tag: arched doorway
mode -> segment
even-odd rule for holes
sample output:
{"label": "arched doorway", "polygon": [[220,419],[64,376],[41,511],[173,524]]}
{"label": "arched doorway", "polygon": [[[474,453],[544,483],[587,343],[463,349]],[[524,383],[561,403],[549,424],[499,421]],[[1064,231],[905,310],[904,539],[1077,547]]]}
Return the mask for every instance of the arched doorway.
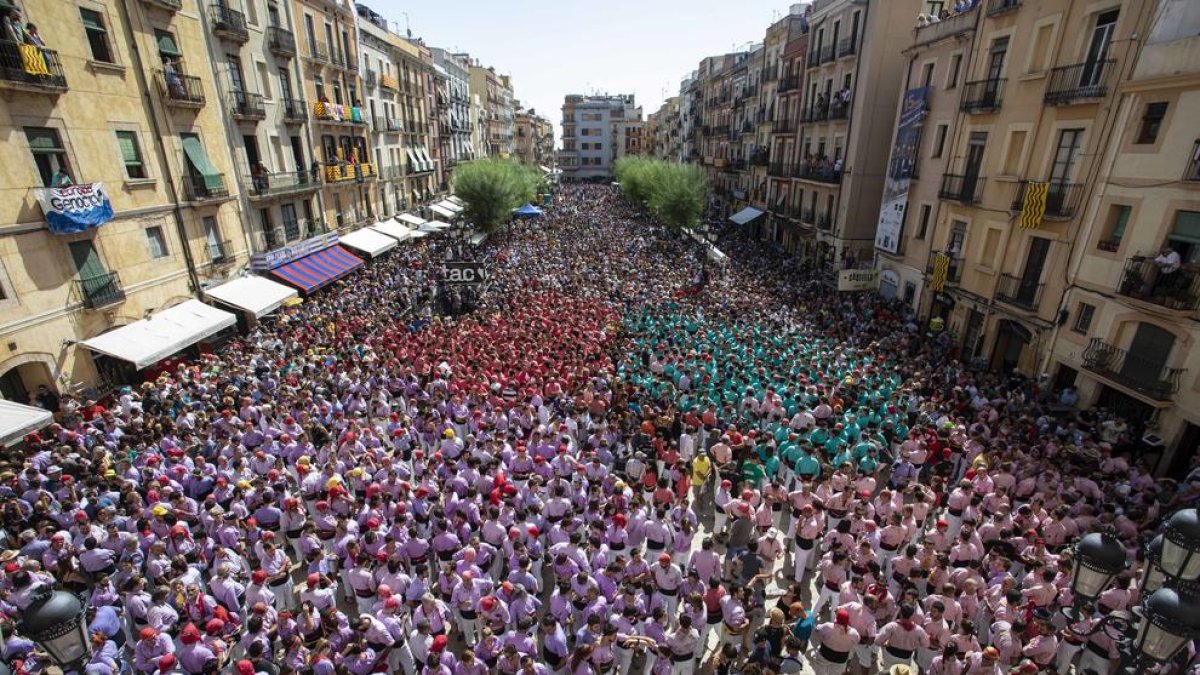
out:
{"label": "arched doorway", "polygon": [[25,356],[11,361],[0,366],[5,369],[0,376],[0,398],[14,402],[30,405],[38,405],[40,399],[49,405],[53,405],[53,399],[57,398],[57,387],[49,364],[34,357]]}

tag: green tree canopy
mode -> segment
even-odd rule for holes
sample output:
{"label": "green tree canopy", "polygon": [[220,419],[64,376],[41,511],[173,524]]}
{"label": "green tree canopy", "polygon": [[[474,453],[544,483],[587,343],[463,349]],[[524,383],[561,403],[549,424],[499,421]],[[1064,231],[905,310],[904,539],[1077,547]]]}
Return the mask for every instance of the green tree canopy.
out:
{"label": "green tree canopy", "polygon": [[482,231],[490,231],[509,218],[513,209],[534,200],[541,176],[535,171],[511,159],[489,158],[469,162],[459,166],[454,173],[454,192],[465,204],[464,217]]}
{"label": "green tree canopy", "polygon": [[614,167],[614,174],[619,182],[622,193],[629,199],[647,207],[655,217],[671,227],[688,228],[696,225],[703,213],[708,191],[707,179],[698,166],[669,163],[662,160],[637,156],[619,158]]}

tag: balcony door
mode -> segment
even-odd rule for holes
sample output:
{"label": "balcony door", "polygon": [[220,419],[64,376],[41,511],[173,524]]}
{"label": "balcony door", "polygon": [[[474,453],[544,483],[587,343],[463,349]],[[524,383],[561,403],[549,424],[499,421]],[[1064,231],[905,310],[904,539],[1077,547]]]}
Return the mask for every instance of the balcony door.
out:
{"label": "balcony door", "polygon": [[240,58],[229,54],[228,59],[231,89],[238,103],[243,102],[244,98],[243,94],[246,90],[244,77]]}
{"label": "balcony door", "polygon": [[963,178],[961,196],[973,199],[976,193],[976,188],[979,181],[988,134],[984,132],[972,132],[969,138],[966,161]]}
{"label": "balcony door", "polygon": [[1017,294],[1016,300],[1027,306],[1032,306],[1037,296],[1037,291],[1047,258],[1051,239],[1035,237],[1030,240],[1030,246]]}
{"label": "balcony door", "polygon": [[1058,142],[1049,178],[1049,186],[1047,195],[1046,214],[1063,214],[1069,185],[1079,156],[1083,134],[1083,129],[1062,129],[1059,134]]}
{"label": "balcony door", "polygon": [[104,265],[91,240],[81,240],[68,243],[72,259],[77,271],[85,304],[92,305],[94,301],[102,302],[104,298],[116,297],[116,283]]}
{"label": "balcony door", "polygon": [[1156,390],[1164,379],[1163,374],[1176,337],[1168,331],[1153,324],[1140,322],[1127,350],[1127,354],[1122,365],[1121,376],[1141,386]]}
{"label": "balcony door", "polygon": [[1098,15],[1095,26],[1093,30],[1086,57],[1080,76],[1080,88],[1095,87],[1102,82],[1106,60],[1108,59],[1117,21],[1119,14],[1119,10],[1111,10]]}
{"label": "balcony door", "polygon": [[272,3],[268,3],[268,23],[269,27],[280,28],[280,19],[278,7]]}
{"label": "balcony door", "polygon": [[984,86],[983,98],[982,103],[984,107],[994,107],[1000,92],[1000,82],[1009,45],[1009,37],[1002,37],[992,43]]}

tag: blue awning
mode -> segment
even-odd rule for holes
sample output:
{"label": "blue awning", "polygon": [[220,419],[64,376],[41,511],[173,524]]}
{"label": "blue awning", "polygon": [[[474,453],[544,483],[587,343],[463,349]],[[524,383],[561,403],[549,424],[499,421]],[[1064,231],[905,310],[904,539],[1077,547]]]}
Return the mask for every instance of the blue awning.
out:
{"label": "blue awning", "polygon": [[336,245],[272,270],[272,274],[293,285],[307,294],[311,293],[346,275],[364,265],[364,261],[340,246]]}
{"label": "blue awning", "polygon": [[729,217],[730,221],[738,225],[743,225],[756,219],[764,214],[764,212],[758,209],[751,207],[747,207]]}

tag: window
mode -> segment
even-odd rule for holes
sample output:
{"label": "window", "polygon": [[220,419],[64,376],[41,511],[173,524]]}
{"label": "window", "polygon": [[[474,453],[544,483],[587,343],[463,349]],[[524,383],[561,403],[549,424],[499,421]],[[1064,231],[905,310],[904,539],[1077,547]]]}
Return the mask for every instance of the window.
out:
{"label": "window", "polygon": [[146,233],[149,250],[151,258],[155,259],[167,257],[168,253],[166,239],[162,229],[159,225],[146,228]]}
{"label": "window", "polygon": [[146,179],[147,175],[136,132],[130,131],[117,131],[116,135],[127,178],[132,179]]}
{"label": "window", "polygon": [[206,245],[209,255],[210,260],[215,262],[224,260],[226,253],[224,249],[224,243],[221,238],[221,234],[219,224],[214,216],[205,216],[202,222],[205,235]]}
{"label": "window", "polygon": [[1131,206],[1122,204],[1114,204],[1109,207],[1104,230],[1105,234],[1097,245],[1099,249],[1112,252],[1117,251],[1121,243],[1131,212]]}
{"label": "window", "polygon": [[115,63],[112,50],[110,46],[104,21],[104,16],[99,12],[90,9],[80,8],[80,14],[93,60],[98,62],[109,63]]}
{"label": "window", "polygon": [[930,87],[933,81],[935,64],[931,62],[923,65],[922,70],[922,82],[924,87]]}
{"label": "window", "polygon": [[962,54],[953,54],[951,59],[946,88],[949,89],[953,89],[957,86],[961,68],[962,60]]}
{"label": "window", "polygon": [[948,130],[948,124],[941,124],[937,125],[931,158],[939,158],[943,156]]}
{"label": "window", "polygon": [[57,130],[50,128],[26,127],[25,132],[43,187],[69,185],[72,181],[70,175],[66,151],[62,144]]}
{"label": "window", "polygon": [[1078,309],[1076,319],[1072,329],[1075,332],[1086,335],[1089,330],[1094,317],[1096,306],[1086,303],[1080,303]]}
{"label": "window", "polygon": [[1048,60],[1053,53],[1052,44],[1051,44],[1055,27],[1054,23],[1046,23],[1037,27],[1035,39],[1032,43],[1032,48],[1029,54],[1029,60],[1026,71],[1032,73],[1045,71],[1048,67]]}
{"label": "window", "polygon": [[1147,105],[1146,109],[1141,121],[1141,126],[1136,144],[1151,144],[1155,143],[1168,107],[1168,102],[1152,102]]}
{"label": "window", "polygon": [[1010,133],[1008,145],[1006,151],[1003,170],[1004,175],[1013,176],[1019,175],[1022,156],[1028,132],[1024,130],[1015,130]]}

